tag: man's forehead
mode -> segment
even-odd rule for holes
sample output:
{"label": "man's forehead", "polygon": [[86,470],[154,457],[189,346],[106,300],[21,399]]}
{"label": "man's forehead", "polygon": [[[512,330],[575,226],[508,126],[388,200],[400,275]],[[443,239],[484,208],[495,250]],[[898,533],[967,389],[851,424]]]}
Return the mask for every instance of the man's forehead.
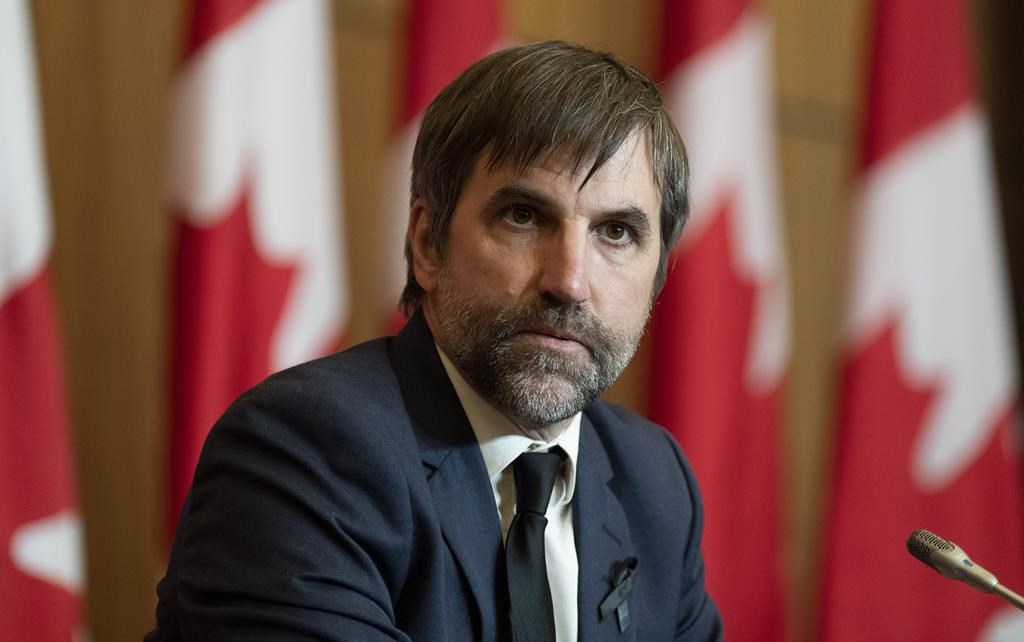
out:
{"label": "man's forehead", "polygon": [[645,176],[650,185],[657,189],[658,181],[653,169],[651,149],[646,135],[635,133],[626,139],[598,163],[596,152],[565,145],[543,150],[530,159],[502,158],[496,157],[493,145],[486,146],[474,165],[473,175],[485,175],[496,178],[513,180],[529,176],[549,176],[568,181],[581,191],[587,186],[595,175],[629,174],[634,178]]}

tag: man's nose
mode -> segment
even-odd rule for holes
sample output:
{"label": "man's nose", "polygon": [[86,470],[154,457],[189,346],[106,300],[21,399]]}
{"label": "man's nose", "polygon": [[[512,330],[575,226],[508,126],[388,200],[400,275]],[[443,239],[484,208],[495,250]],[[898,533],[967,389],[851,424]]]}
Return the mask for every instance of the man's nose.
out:
{"label": "man's nose", "polygon": [[590,299],[590,283],[589,248],[587,242],[587,234],[583,231],[567,231],[552,236],[542,251],[542,261],[539,285],[540,294],[563,303],[579,303]]}

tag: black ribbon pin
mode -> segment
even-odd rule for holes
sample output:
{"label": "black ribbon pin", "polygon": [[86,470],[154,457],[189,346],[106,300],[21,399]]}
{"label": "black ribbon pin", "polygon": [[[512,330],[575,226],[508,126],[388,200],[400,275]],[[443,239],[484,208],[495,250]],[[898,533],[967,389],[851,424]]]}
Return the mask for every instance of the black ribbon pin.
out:
{"label": "black ribbon pin", "polygon": [[613,588],[602,602],[600,606],[600,619],[602,620],[610,615],[613,610],[616,614],[620,632],[625,632],[629,625],[630,618],[626,599],[632,588],[638,559],[632,556],[614,563],[610,576],[610,581]]}

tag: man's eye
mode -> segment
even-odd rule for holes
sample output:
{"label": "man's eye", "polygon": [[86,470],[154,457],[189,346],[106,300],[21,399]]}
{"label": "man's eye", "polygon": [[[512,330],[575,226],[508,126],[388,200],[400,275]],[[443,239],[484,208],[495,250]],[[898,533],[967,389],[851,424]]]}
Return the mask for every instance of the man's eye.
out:
{"label": "man's eye", "polygon": [[519,226],[527,225],[534,223],[536,218],[534,214],[531,210],[521,207],[511,207],[506,210],[505,215],[506,219],[512,223]]}
{"label": "man's eye", "polygon": [[609,222],[603,225],[603,233],[606,238],[612,241],[622,243],[628,242],[632,240],[632,236],[630,228],[626,225],[618,222]]}

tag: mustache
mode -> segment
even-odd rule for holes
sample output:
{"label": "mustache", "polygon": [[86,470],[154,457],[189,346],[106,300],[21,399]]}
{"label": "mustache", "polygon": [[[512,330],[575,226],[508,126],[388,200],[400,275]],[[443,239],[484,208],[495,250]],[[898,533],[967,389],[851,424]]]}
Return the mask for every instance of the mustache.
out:
{"label": "mustache", "polygon": [[555,332],[563,337],[572,339],[580,343],[594,355],[609,350],[614,344],[614,338],[601,324],[594,313],[584,305],[552,303],[541,300],[536,300],[506,306],[497,316],[498,340],[505,342],[524,332],[539,331],[547,333]]}

